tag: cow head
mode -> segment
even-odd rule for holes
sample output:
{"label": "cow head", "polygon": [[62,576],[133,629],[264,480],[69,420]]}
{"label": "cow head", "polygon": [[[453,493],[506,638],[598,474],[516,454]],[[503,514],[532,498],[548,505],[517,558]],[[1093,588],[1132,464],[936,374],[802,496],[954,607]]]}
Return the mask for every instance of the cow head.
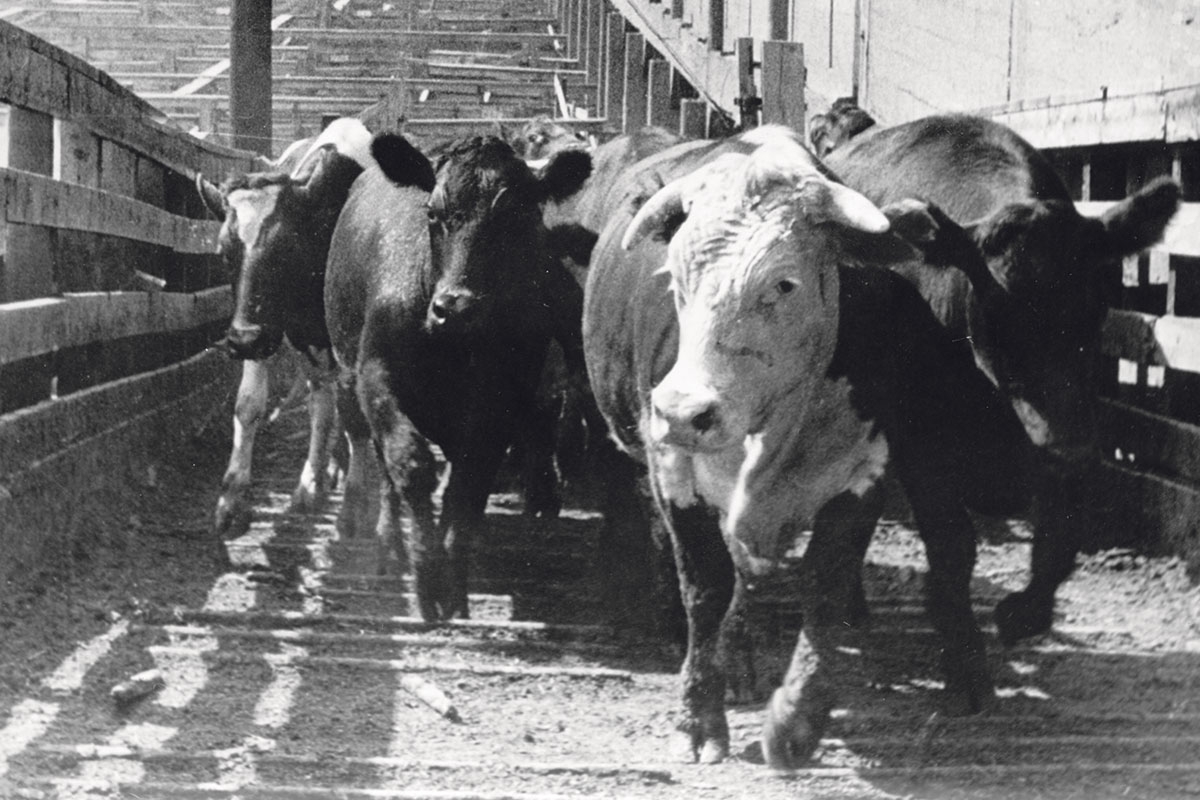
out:
{"label": "cow head", "polygon": [[970,227],[988,268],[969,272],[973,290],[967,322],[978,364],[1009,399],[1035,445],[1057,460],[1075,463],[1095,458],[1094,380],[1101,328],[1122,259],[1157,243],[1179,204],[1179,187],[1171,180],[1158,180],[1097,218],[1082,218],[1069,201],[1025,201],[1007,204]]}
{"label": "cow head", "polygon": [[724,497],[699,491],[723,509],[727,537],[758,558],[773,560],[793,518],[788,508],[764,516],[761,498],[770,493],[791,503],[791,493],[775,491],[803,449],[794,436],[822,412],[811,402],[827,373],[836,347],[839,312],[839,265],[862,263],[871,251],[870,245],[890,228],[886,215],[862,195],[827,178],[813,157],[792,139],[786,138],[746,154],[727,154],[662,188],[639,210],[621,242],[627,250],[648,235],[671,235],[663,271],[669,274],[679,328],[678,354],[672,367],[652,391],[644,432],[649,447],[675,462],[690,458],[698,478]]}
{"label": "cow head", "polygon": [[488,317],[491,308],[513,308],[508,299],[526,298],[545,267],[545,230],[542,224],[542,205],[551,200],[560,200],[578,190],[591,171],[590,155],[574,149],[556,154],[538,176],[503,140],[493,137],[476,137],[457,142],[440,156],[436,165],[436,183],[429,201],[430,238],[435,279],[427,316],[427,329],[433,332],[470,327]]}
{"label": "cow head", "polygon": [[822,158],[852,138],[875,125],[876,121],[864,110],[859,107],[853,98],[843,97],[835,100],[828,113],[815,115],[809,123],[809,140],[815,153]]}
{"label": "cow head", "polygon": [[590,149],[594,144],[584,132],[576,131],[549,118],[542,116],[531,120],[523,126],[517,134],[508,139],[514,151],[524,160],[534,162],[541,162],[564,150],[583,149]]}
{"label": "cow head", "polygon": [[229,271],[235,292],[234,315],[225,340],[229,350],[237,358],[262,359],[274,352],[286,332],[297,341],[322,343],[326,341],[322,300],[326,259],[334,225],[354,181],[363,169],[361,162],[343,152],[357,153],[355,145],[366,143],[317,140],[292,173],[272,171],[236,175],[217,187],[197,175],[197,187],[208,208],[223,222],[218,239],[219,251]]}

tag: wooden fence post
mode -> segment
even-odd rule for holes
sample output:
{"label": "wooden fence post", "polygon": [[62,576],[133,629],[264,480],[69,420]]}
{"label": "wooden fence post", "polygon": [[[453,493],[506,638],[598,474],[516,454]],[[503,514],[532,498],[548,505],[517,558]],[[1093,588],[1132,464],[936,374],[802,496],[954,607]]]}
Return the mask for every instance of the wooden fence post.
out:
{"label": "wooden fence post", "polygon": [[586,36],[588,0],[572,0],[573,29],[572,42],[572,57],[578,62],[577,68],[586,68]]}
{"label": "wooden fence post", "polygon": [[789,40],[789,0],[770,0],[768,12],[770,28],[770,39],[778,41]]}
{"label": "wooden fence post", "polygon": [[331,0],[315,0],[316,4],[316,16],[318,28],[329,28],[331,24]]}
{"label": "wooden fence post", "polygon": [[680,19],[683,17],[684,5],[684,0],[671,0],[671,4],[670,15],[672,19]]}
{"label": "wooden fence post", "polygon": [[602,51],[604,40],[604,17],[602,5],[602,0],[588,0],[587,14],[588,20],[587,41],[586,79],[593,92],[593,102],[589,104],[591,108],[598,110],[602,107],[603,102],[601,93],[603,57]]}
{"label": "wooden fence post", "polygon": [[754,62],[753,57],[754,39],[750,37],[739,37],[735,42],[735,49],[739,87],[738,96],[738,102],[740,114],[740,125],[743,131],[758,126],[758,109],[762,100],[758,97],[754,76]]}
{"label": "wooden fence post", "polygon": [[805,130],[805,95],[806,75],[803,45],[795,42],[781,41],[764,41],[761,72],[763,97],[762,122],[788,125],[803,134]]}
{"label": "wooden fence post", "polygon": [[645,71],[645,44],[643,35],[639,33],[630,33],[625,36],[623,91],[622,132],[631,133],[647,124],[647,83]]}
{"label": "wooden fence post", "polygon": [[563,0],[560,6],[559,23],[559,30],[564,37],[567,49],[565,55],[569,58],[575,58],[577,54],[574,40],[575,26],[575,12],[576,0]]}
{"label": "wooden fence post", "polygon": [[683,98],[680,103],[679,134],[687,139],[700,139],[706,136],[706,118],[707,104],[703,99],[689,98]]}
{"label": "wooden fence post", "polygon": [[623,15],[615,11],[608,14],[607,31],[607,39],[605,51],[605,98],[603,112],[614,129],[621,119],[622,107],[621,94],[624,89],[623,72],[625,37],[624,29],[625,23]]}
{"label": "wooden fence post", "polygon": [[670,129],[673,121],[670,112],[671,90],[671,65],[662,58],[654,58],[649,61],[648,100],[648,120],[649,124]]}
{"label": "wooden fence post", "polygon": [[724,0],[708,0],[708,48],[713,51],[722,52],[724,48],[725,18],[725,5]]}

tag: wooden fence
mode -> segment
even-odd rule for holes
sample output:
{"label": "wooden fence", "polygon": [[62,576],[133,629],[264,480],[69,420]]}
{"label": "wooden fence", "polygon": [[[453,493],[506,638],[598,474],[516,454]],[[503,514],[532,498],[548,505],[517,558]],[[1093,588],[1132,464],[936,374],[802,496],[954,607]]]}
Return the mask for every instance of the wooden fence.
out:
{"label": "wooden fence", "polygon": [[7,23],[0,21],[0,197],[0,482],[0,579],[34,563],[49,549],[85,543],[92,497],[145,478],[155,450],[183,442],[191,421],[230,391],[237,367],[223,355],[207,349],[227,324],[232,295],[214,250],[218,223],[207,221],[192,182],[198,170],[215,178],[253,166],[253,155],[203,143],[154,121],[156,110],[88,64]]}
{"label": "wooden fence", "polygon": [[[1012,101],[972,111],[1008,124],[1048,154],[1072,187],[1082,213],[1096,215],[1158,175],[1172,175],[1184,185],[1185,203],[1162,244],[1124,264],[1123,302],[1110,311],[1102,336],[1106,359],[1101,405],[1102,437],[1105,452],[1103,530],[1097,530],[1097,543],[1132,542],[1177,552],[1200,568],[1200,85],[1160,77],[1144,88],[1074,90],[1084,78],[1079,69],[1063,68],[1072,77],[1071,96],[1013,99],[1012,87],[1043,86],[1024,42],[1004,44],[1025,54],[1026,60],[1010,67],[1009,81],[998,92]],[[838,0],[828,5],[828,26],[811,24],[812,3],[751,2],[743,4],[713,0],[558,0],[557,13],[567,39],[567,53],[598,89],[589,106],[574,113],[605,118],[608,131],[625,131],[650,121],[695,137],[728,131],[728,122],[779,122],[803,129],[807,118],[825,107],[807,108],[808,103],[854,91],[868,70],[865,29],[886,4]],[[914,115],[952,108],[920,107],[885,94],[895,78],[877,75],[869,97],[882,108],[915,108]],[[886,59],[917,62],[937,57],[920,51],[928,37],[897,40],[892,32]],[[965,88],[966,96],[996,97],[971,88],[976,78],[965,60],[941,89]],[[1180,57],[1164,54],[1160,65],[1179,67]],[[807,85],[810,73],[819,76],[821,92]],[[813,73],[805,62],[805,47],[815,54]],[[1035,33],[1051,23],[1041,10]]]}

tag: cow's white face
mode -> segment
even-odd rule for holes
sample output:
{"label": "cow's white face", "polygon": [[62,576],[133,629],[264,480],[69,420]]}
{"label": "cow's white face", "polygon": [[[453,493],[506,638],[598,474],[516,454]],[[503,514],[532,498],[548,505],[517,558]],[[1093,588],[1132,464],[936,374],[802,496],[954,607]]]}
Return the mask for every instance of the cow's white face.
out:
{"label": "cow's white face", "polygon": [[[761,146],[751,155],[727,155],[660,191],[629,226],[633,238],[646,231],[648,217],[687,214],[671,240],[664,269],[670,273],[681,337],[673,368],[652,391],[644,433],[665,474],[657,476],[663,492],[686,505],[690,492],[723,509],[725,533],[740,564],[773,560],[805,510],[789,508],[776,497],[756,498],[763,492],[779,493],[781,476],[810,470],[800,464],[809,454],[797,452],[796,432],[828,421],[824,406],[833,400],[827,374],[837,342],[839,281],[838,264],[846,259],[838,238],[850,227],[877,234],[888,229],[887,218],[864,197],[823,177],[802,147]],[[770,507],[767,519],[756,513]]]}

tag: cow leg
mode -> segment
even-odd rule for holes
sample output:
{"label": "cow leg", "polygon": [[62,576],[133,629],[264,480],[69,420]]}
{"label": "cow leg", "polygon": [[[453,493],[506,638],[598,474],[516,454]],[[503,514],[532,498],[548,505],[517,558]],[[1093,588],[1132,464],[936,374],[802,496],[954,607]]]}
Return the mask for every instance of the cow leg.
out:
{"label": "cow leg", "polygon": [[441,524],[443,545],[448,558],[449,574],[442,601],[442,614],[445,619],[470,618],[467,587],[470,556],[478,530],[482,527],[488,497],[508,445],[493,432],[483,442],[477,437],[468,437],[464,453],[452,463],[448,482],[443,497]]}
{"label": "cow leg", "polygon": [[[370,439],[371,433],[369,425],[360,407],[356,391],[357,379],[351,373],[341,375],[336,386],[337,415],[345,431],[348,449],[348,461],[344,482],[342,507],[337,524],[340,537],[350,539],[364,536],[369,525],[369,492],[367,488],[367,460],[371,451]],[[381,562],[379,566],[383,569],[386,562]]]}
{"label": "cow leg", "polygon": [[925,548],[929,568],[925,584],[927,613],[942,639],[942,667],[946,683],[946,711],[954,716],[981,712],[995,704],[994,687],[988,665],[985,640],[974,617],[970,594],[970,582],[976,559],[976,538],[972,523],[964,507],[943,485],[935,485],[936,481],[906,482],[910,502]]}
{"label": "cow leg", "polygon": [[245,496],[251,481],[251,469],[254,441],[257,430],[266,417],[269,391],[269,369],[265,361],[243,361],[242,377],[238,389],[233,422],[233,441],[231,455],[223,478],[221,495],[218,500],[214,518],[214,532],[220,537],[244,532],[249,522],[249,511]]}
{"label": "cow leg", "polygon": [[324,501],[327,490],[328,468],[330,452],[330,432],[334,425],[336,414],[336,401],[335,388],[330,376],[332,354],[327,349],[317,356],[322,363],[306,365],[310,430],[308,454],[298,482],[291,496],[290,509],[297,511],[313,511]]}
{"label": "cow leg", "polygon": [[1047,632],[1052,627],[1056,590],[1073,573],[1076,558],[1090,524],[1090,510],[1093,506],[1091,472],[1084,468],[1054,465],[1043,467],[1040,473],[1031,516],[1034,532],[1032,547],[1030,581],[1024,590],[1009,594],[997,605],[994,615],[1001,641],[1008,647],[1024,638]]}
{"label": "cow leg", "polygon": [[520,450],[522,461],[522,479],[524,495],[524,513],[528,516],[555,518],[561,509],[560,478],[555,462],[555,431],[556,415],[552,407],[547,407],[539,397],[539,401],[531,405],[526,415]]}
{"label": "cow leg", "polygon": [[878,489],[873,489],[863,498],[847,491],[831,500],[817,513],[812,536],[799,566],[800,600],[804,623],[783,682],[769,701],[763,732],[763,751],[769,767],[779,770],[793,770],[809,759],[817,746],[843,686],[860,667],[854,654],[861,652],[859,629],[850,623],[851,601],[855,576],[861,572],[862,558],[856,533],[876,522],[879,506]]}
{"label": "cow leg", "polygon": [[671,536],[683,604],[688,624],[687,653],[681,670],[682,686],[682,714],[671,749],[682,760],[711,764],[724,760],[729,750],[729,733],[724,707],[726,683],[720,656],[720,637],[722,622],[730,606],[735,581],[733,565],[720,530],[718,517],[711,509],[699,505],[682,508],[663,498],[659,504]]}
{"label": "cow leg", "polygon": [[[437,487],[437,465],[428,442],[399,409],[390,388],[391,378],[383,359],[372,358],[364,361],[359,370],[357,387],[361,408],[366,412],[384,475],[377,532],[381,572],[386,570],[387,555],[394,546],[403,559],[405,552],[414,574],[419,610],[423,619],[430,622],[439,621],[437,601],[444,593],[445,556],[434,521],[432,496]],[[411,519],[411,532],[405,547],[401,540],[400,518],[405,511]]]}

